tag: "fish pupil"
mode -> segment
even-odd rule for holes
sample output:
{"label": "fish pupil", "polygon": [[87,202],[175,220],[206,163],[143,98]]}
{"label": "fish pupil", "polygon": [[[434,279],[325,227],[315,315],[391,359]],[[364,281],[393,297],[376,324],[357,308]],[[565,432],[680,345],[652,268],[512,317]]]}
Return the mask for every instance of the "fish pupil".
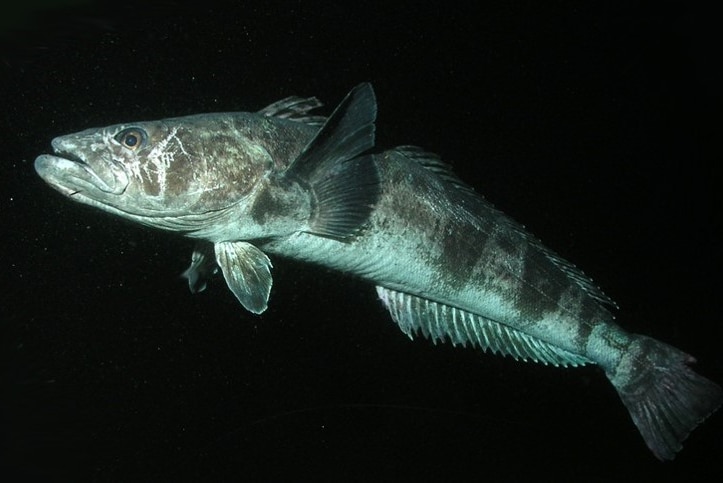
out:
{"label": "fish pupil", "polygon": [[124,143],[129,147],[135,147],[138,143],[138,139],[136,135],[132,134],[127,134],[124,140]]}

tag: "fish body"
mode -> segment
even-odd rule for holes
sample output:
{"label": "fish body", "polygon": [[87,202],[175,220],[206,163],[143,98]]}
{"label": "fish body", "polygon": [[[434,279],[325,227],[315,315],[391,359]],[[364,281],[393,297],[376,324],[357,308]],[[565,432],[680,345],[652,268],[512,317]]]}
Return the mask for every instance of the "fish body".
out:
{"label": "fish body", "polygon": [[691,430],[722,404],[722,388],[691,370],[692,356],[647,336],[629,333],[615,323],[611,310],[615,305],[583,273],[550,250],[466,185],[436,156],[409,145],[383,151],[374,150],[376,101],[370,84],[361,84],[351,91],[327,119],[309,113],[321,104],[314,98],[286,98],[256,113],[216,113],[92,129],[53,140],[54,155],[41,155],[36,161],[36,170],[50,185],[72,198],[144,224],[179,232],[201,241],[185,274],[192,292],[203,290],[206,279],[219,267],[231,291],[248,311],[259,314],[266,310],[272,284],[270,254],[307,261],[361,277],[373,283],[393,319],[410,338],[421,333],[432,340],[479,347],[484,350],[556,366],[599,365],[612,382],[649,448],[659,459],[672,459]]}

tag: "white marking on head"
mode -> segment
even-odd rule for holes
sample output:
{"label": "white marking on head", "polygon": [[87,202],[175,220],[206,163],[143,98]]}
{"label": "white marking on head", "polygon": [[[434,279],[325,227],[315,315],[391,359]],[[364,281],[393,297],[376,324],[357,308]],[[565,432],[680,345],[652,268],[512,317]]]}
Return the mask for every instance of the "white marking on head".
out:
{"label": "white marking on head", "polygon": [[166,149],[173,138],[177,139],[176,135],[178,128],[174,127],[169,134],[163,139],[148,153],[147,158],[148,162],[144,164],[143,169],[148,179],[155,173],[157,184],[159,188],[159,198],[164,195],[166,187],[166,173],[168,168],[174,159],[174,152]]}

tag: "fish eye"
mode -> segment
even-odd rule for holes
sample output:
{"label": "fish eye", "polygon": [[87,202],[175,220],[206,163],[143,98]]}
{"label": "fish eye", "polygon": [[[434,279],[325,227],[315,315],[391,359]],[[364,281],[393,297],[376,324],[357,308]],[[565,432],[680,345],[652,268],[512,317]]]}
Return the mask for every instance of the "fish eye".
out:
{"label": "fish eye", "polygon": [[132,128],[128,128],[121,131],[115,135],[114,139],[123,146],[133,151],[137,150],[145,144],[147,139],[147,135],[145,131],[139,128],[133,127]]}

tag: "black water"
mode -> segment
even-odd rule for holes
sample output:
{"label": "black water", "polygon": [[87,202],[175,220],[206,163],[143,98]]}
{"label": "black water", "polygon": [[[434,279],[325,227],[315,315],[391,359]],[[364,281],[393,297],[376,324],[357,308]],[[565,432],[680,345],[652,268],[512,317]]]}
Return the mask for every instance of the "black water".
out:
{"label": "black water", "polygon": [[442,155],[467,182],[594,278],[621,305],[618,322],[634,331],[650,334],[696,355],[700,372],[723,383],[720,331],[719,178],[722,80],[715,67],[720,37],[711,13],[694,6],[581,5],[577,2],[508,2],[464,8],[446,2],[427,7],[417,3],[262,2],[215,3],[74,3],[26,10],[26,16],[9,15],[2,25],[1,129],[2,327],[2,480],[97,481],[247,480],[252,481],[425,481],[486,480],[609,481],[613,480],[696,481],[720,477],[723,419],[719,413],[694,433],[675,463],[661,464],[648,453],[611,386],[597,369],[559,370],[406,339],[393,324],[367,284],[317,268],[274,258],[274,286],[269,310],[260,318],[244,312],[218,279],[204,294],[192,296],[178,275],[187,265],[193,243],[176,235],[140,227],[67,200],[43,184],[31,165],[54,136],[94,126],[220,110],[255,110],[287,95],[318,96],[331,108],[357,82],[372,81],[379,100],[378,145],[417,144]]}

